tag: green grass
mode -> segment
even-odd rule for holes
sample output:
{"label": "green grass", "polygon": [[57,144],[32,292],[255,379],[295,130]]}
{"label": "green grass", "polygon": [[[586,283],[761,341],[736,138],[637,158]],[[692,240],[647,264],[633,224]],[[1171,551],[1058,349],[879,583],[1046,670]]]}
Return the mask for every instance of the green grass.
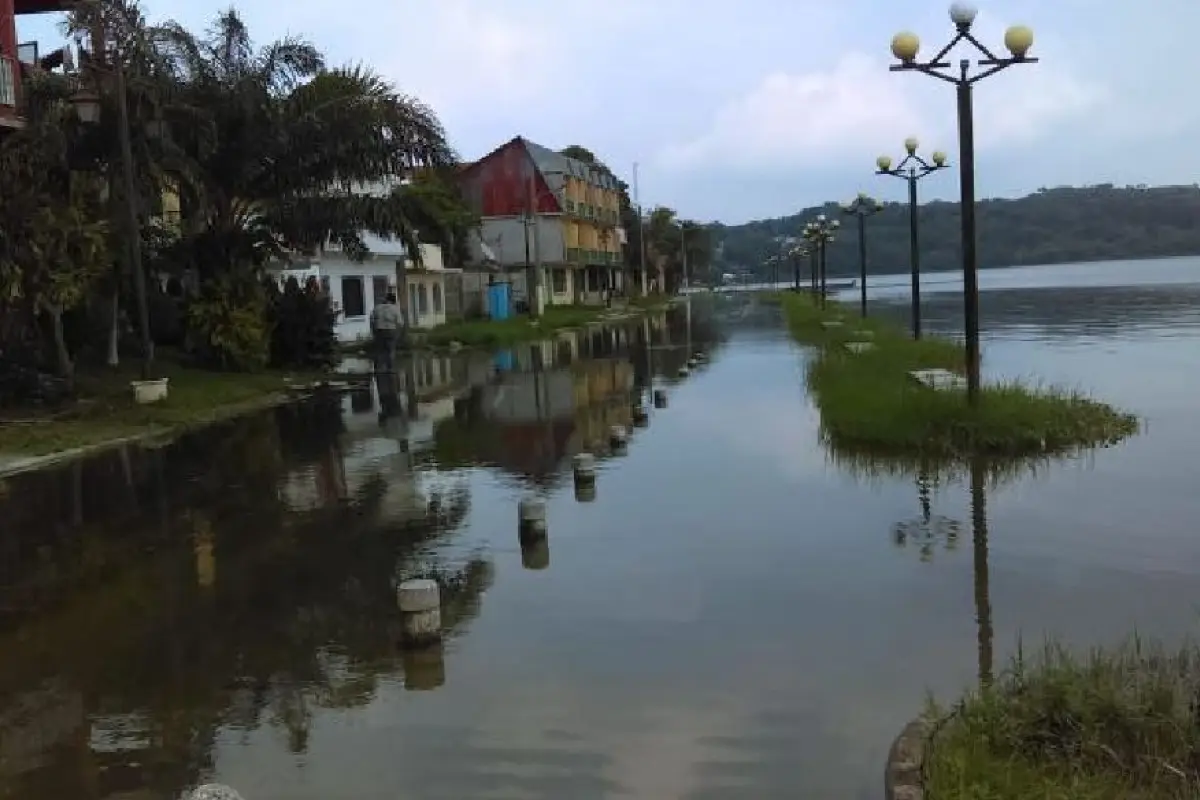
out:
{"label": "green grass", "polygon": [[1112,652],[1096,651],[1080,659],[1050,645],[1034,665],[1019,659],[993,686],[966,697],[933,738],[923,766],[928,800],[1195,800],[1200,794],[1200,650],[1190,646],[1172,654],[1145,646],[1137,639]]}
{"label": "green grass", "polygon": [[[908,373],[918,369],[940,368],[962,373],[964,351],[958,343],[931,336],[914,342],[907,332],[890,322],[863,318],[832,301],[824,309],[808,294],[783,293],[779,299],[794,338],[820,349],[807,372],[807,385],[821,412],[823,435],[838,449],[882,455],[952,460],[974,457],[1005,458],[1055,454],[1118,442],[1139,430],[1137,418],[1073,391],[1032,387],[1020,383],[984,384],[976,408],[967,405],[964,391],[933,390],[917,383]],[[862,338],[858,331],[870,331],[874,349],[859,355],[846,351],[844,343]],[[821,325],[828,321],[841,321],[843,326],[830,330]]]}
{"label": "green grass", "polygon": [[279,399],[290,381],[312,381],[316,375],[273,371],[261,373],[223,373],[185,367],[167,356],[157,359],[156,376],[169,378],[169,397],[161,403],[142,405],[134,403],[129,382],[139,377],[136,363],[130,363],[116,369],[98,368],[80,372],[77,378],[79,402],[55,414],[44,412],[14,413],[8,418],[0,419],[0,456],[37,456],[147,434],[164,434],[226,418]]}

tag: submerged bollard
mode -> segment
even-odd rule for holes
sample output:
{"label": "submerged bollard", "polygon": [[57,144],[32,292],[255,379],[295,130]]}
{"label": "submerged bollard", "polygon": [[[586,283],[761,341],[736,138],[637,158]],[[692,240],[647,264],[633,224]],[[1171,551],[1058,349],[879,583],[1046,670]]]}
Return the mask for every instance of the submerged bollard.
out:
{"label": "submerged bollard", "polygon": [[685,377],[689,375],[690,372],[687,366],[681,366],[678,371],[678,375],[681,377]]}
{"label": "submerged bollard", "polygon": [[655,408],[659,409],[666,408],[668,404],[668,397],[666,391],[661,389],[653,391],[653,401]]}
{"label": "submerged bollard", "polygon": [[699,362],[697,357],[693,356],[687,362],[687,366],[690,368],[695,368]]}
{"label": "submerged bollard", "polygon": [[631,414],[634,425],[639,427],[643,427],[649,423],[649,416],[645,407],[639,402],[631,405]]}
{"label": "submerged bollard", "polygon": [[408,691],[430,691],[438,689],[445,684],[445,665],[443,644],[439,641],[425,647],[405,649],[402,654],[402,664],[404,675],[404,688]]}
{"label": "submerged bollard", "polygon": [[441,638],[440,590],[436,581],[429,579],[413,579],[401,583],[397,591],[398,604],[402,615],[404,640],[411,645],[425,645],[438,642]]}
{"label": "submerged bollard", "polygon": [[583,452],[573,457],[573,468],[575,497],[578,502],[587,502],[595,499],[596,493],[596,465],[594,456],[590,453]]}
{"label": "submerged bollard", "polygon": [[628,439],[628,430],[623,426],[619,425],[615,425],[610,428],[610,433],[609,437],[611,446],[615,449],[623,448],[627,445]]}
{"label": "submerged bollard", "polygon": [[536,498],[525,498],[519,502],[519,535],[523,538],[536,538],[545,537],[548,531],[546,515],[546,506],[544,501]]}
{"label": "submerged bollard", "polygon": [[596,473],[596,465],[594,456],[590,453],[584,452],[574,456],[573,461],[573,472],[576,481],[594,481]]}
{"label": "submerged bollard", "polygon": [[522,565],[526,570],[537,571],[548,569],[550,562],[550,555],[548,539],[544,537],[537,538],[527,538],[521,541],[521,557]]}
{"label": "submerged bollard", "polygon": [[577,502],[585,503],[595,501],[597,494],[596,482],[594,480],[585,482],[575,481],[574,486],[574,496]]}

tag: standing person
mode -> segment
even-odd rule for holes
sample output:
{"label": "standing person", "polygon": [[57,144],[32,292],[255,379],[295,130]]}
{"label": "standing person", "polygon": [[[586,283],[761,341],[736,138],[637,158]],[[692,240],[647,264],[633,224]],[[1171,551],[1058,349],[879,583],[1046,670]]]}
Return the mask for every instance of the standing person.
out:
{"label": "standing person", "polygon": [[389,291],[383,303],[377,303],[370,314],[370,324],[376,355],[376,371],[380,361],[386,358],[386,372],[394,372],[397,346],[404,324],[403,315],[396,301],[395,291]]}

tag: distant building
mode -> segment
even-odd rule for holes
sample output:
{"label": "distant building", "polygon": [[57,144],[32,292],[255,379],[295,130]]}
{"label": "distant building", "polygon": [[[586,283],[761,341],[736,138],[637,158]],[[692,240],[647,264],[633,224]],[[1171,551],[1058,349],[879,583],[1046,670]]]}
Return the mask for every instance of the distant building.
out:
{"label": "distant building", "polygon": [[73,57],[69,48],[60,47],[43,52],[37,42],[18,42],[16,16],[69,10],[74,3],[69,0],[0,0],[0,136],[7,132],[24,126],[22,107],[22,85],[24,72],[37,69],[52,69],[63,66]]}
{"label": "distant building", "polygon": [[472,263],[507,273],[518,297],[527,298],[525,271],[533,264],[540,264],[544,303],[553,304],[596,304],[604,301],[606,289],[623,290],[622,246],[626,236],[620,226],[620,193],[618,181],[609,173],[518,136],[460,171],[465,199],[481,217],[480,239],[472,244]]}

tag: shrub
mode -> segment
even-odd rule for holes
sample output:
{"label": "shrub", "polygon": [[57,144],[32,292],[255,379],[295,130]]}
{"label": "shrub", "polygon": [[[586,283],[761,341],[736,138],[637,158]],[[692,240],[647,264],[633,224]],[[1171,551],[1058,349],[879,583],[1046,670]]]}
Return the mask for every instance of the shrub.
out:
{"label": "shrub", "polygon": [[262,286],[256,281],[229,275],[223,275],[204,282],[198,295],[189,302],[186,313],[187,330],[193,354],[206,365],[223,369],[251,371],[265,367],[268,361],[271,334],[267,316],[266,294]]}
{"label": "shrub", "polygon": [[271,328],[270,361],[274,367],[329,368],[336,359],[337,352],[334,328],[336,316],[331,300],[320,288],[316,281],[311,281],[302,289],[295,279],[289,279],[281,292],[272,280],[268,285],[268,318]]}

